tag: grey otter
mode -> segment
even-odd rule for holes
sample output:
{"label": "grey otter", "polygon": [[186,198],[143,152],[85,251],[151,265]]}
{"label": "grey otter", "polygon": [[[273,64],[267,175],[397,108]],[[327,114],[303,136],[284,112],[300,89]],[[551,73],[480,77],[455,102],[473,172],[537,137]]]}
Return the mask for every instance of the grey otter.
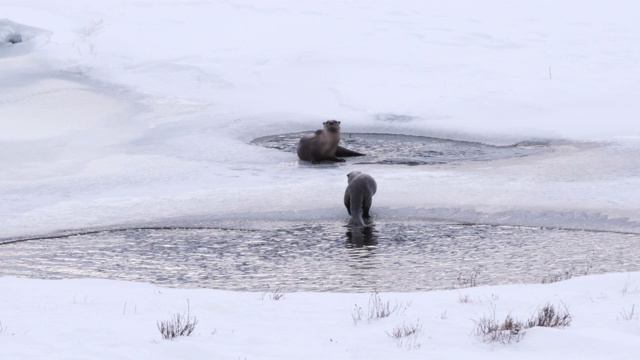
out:
{"label": "grey otter", "polygon": [[330,160],[336,162],[344,162],[345,160],[336,156],[363,156],[363,154],[350,150],[344,148],[338,145],[340,138],[340,121],[334,120],[329,120],[323,123],[324,128],[321,130],[316,130],[313,134],[302,137],[299,142],[297,148],[297,154],[300,160],[309,161],[314,164],[326,160]]}
{"label": "grey otter", "polygon": [[348,185],[345,191],[344,202],[348,212],[351,216],[351,223],[363,227],[365,226],[363,218],[370,218],[369,211],[372,204],[372,198],[377,189],[377,185],[374,179],[370,175],[357,171],[353,171],[348,174]]}

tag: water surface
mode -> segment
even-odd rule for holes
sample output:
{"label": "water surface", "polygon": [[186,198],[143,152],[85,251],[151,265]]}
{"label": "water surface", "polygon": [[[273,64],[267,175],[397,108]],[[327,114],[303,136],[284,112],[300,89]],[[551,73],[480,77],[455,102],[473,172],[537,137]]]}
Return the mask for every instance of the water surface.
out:
{"label": "water surface", "polygon": [[[527,156],[552,150],[549,142],[525,142],[504,146],[497,146],[477,142],[461,141],[430,137],[392,134],[362,133],[346,133],[342,132],[340,145],[348,149],[366,154],[366,156],[349,158],[354,163],[363,164],[408,165],[412,166],[457,163],[464,161],[485,161]],[[305,132],[284,134],[261,137],[253,140],[252,144],[294,153],[301,137],[313,133],[313,131]]]}
{"label": "water surface", "polygon": [[66,278],[93,277],[141,281],[175,287],[201,287],[234,290],[264,291],[275,288],[285,292],[310,291],[368,292],[376,289],[380,291],[419,291],[491,284],[534,283],[593,273],[640,271],[640,235],[606,232],[571,231],[526,227],[478,225],[417,221],[378,222],[367,230],[346,228],[342,223],[282,221],[276,223],[254,221],[234,228],[150,229],[119,229],[51,239],[26,241],[0,245],[0,275],[57,279]]}

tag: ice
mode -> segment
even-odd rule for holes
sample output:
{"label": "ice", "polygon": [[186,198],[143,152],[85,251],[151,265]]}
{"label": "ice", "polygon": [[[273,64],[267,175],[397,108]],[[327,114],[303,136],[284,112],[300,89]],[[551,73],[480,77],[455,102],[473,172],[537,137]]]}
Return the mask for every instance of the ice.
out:
{"label": "ice", "polygon": [[[0,40],[21,37],[22,42],[5,41],[0,48],[0,118],[4,127],[0,137],[1,192],[0,219],[3,237],[179,218],[207,219],[242,218],[251,219],[316,218],[347,219],[340,201],[348,171],[359,170],[372,174],[380,184],[373,211],[378,217],[421,217],[470,222],[629,231],[638,228],[638,154],[640,126],[635,118],[640,51],[628,44],[638,26],[629,7],[604,7],[595,2],[578,7],[543,4],[502,4],[500,13],[473,1],[462,6],[440,3],[364,4],[276,1],[250,5],[239,2],[201,3],[126,1],[117,6],[109,3],[89,4],[66,0],[64,8],[36,0],[5,8],[0,26]],[[519,158],[422,167],[347,164],[312,166],[299,162],[293,154],[249,144],[257,137],[316,130],[328,117],[342,120],[343,131],[416,135],[501,145],[541,141],[554,143],[552,152]]]}

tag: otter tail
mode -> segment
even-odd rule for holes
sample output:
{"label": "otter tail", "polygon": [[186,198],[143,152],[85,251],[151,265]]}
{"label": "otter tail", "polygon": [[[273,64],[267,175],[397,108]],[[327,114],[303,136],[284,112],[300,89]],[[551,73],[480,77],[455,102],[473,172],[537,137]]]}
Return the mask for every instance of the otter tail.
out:
{"label": "otter tail", "polygon": [[350,207],[351,217],[350,224],[352,224],[360,227],[364,227],[366,226],[363,219],[362,215],[363,211],[363,203],[364,199],[362,193],[352,194],[350,203]]}
{"label": "otter tail", "polygon": [[367,155],[351,150],[347,149],[339,145],[336,149],[335,155],[338,157],[348,157],[363,156]]}

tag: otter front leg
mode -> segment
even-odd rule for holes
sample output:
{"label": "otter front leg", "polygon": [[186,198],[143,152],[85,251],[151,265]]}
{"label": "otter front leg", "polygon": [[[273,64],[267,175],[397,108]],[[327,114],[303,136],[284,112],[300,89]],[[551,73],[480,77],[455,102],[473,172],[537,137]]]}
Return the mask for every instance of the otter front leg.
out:
{"label": "otter front leg", "polygon": [[311,154],[309,162],[310,161],[313,164],[317,164],[321,163],[323,159],[322,158],[318,158],[312,155]]}

